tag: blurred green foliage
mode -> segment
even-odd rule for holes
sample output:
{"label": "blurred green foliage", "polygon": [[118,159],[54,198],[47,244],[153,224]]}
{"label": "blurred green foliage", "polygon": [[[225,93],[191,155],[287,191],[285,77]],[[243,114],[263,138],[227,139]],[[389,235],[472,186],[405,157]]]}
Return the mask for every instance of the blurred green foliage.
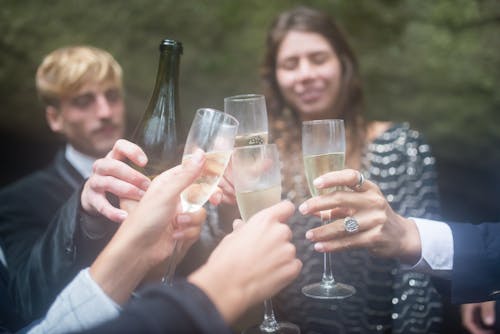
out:
{"label": "blurred green foliage", "polygon": [[[265,33],[273,17],[280,11],[307,2],[290,0],[249,0],[245,1],[225,0],[212,1],[204,0],[44,0],[0,0],[0,96],[3,104],[0,110],[1,130],[36,138],[48,135],[41,108],[36,99],[34,85],[34,73],[43,56],[55,48],[70,44],[89,44],[108,49],[124,67],[130,123],[134,123],[146,105],[154,80],[158,56],[157,48],[160,40],[167,37],[181,40],[185,46],[181,66],[181,101],[184,123],[190,122],[193,111],[200,106],[223,107],[223,97],[240,93],[260,91],[258,69],[263,52]],[[306,3],[332,13],[347,34],[360,60],[367,98],[367,116],[372,119],[405,120],[425,134],[440,162],[452,168],[459,166],[496,177],[497,191],[490,200],[493,206],[498,206],[500,155],[500,2],[496,0],[317,0]],[[471,182],[467,191],[475,196],[482,196],[480,186]],[[456,189],[445,183],[446,189]]]}

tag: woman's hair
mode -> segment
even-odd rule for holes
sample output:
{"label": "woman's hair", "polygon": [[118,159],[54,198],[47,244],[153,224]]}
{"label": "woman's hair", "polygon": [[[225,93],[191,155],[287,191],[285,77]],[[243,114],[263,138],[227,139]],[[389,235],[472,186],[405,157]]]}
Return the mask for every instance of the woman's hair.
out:
{"label": "woman's hair", "polygon": [[[272,24],[268,32],[266,43],[266,49],[261,69],[261,76],[263,80],[264,90],[270,109],[270,116],[275,119],[283,114],[286,106],[276,79],[276,59],[279,48],[287,33],[293,30],[296,31],[317,33],[323,36],[331,45],[341,63],[342,71],[339,94],[332,112],[332,118],[344,118],[349,135],[348,141],[353,145],[352,149],[357,150],[364,144],[365,132],[365,123],[362,115],[363,109],[363,92],[357,59],[343,34],[329,15],[311,8],[301,6],[281,13]],[[292,110],[296,123],[300,122],[296,111]]]}
{"label": "woman's hair", "polygon": [[122,90],[122,70],[119,64],[108,52],[94,47],[86,46],[72,46],[58,49],[45,56],[36,73],[36,86],[39,97],[44,104],[49,105],[58,106],[60,98],[73,94],[82,88],[85,84],[90,83],[100,84],[114,86]]}

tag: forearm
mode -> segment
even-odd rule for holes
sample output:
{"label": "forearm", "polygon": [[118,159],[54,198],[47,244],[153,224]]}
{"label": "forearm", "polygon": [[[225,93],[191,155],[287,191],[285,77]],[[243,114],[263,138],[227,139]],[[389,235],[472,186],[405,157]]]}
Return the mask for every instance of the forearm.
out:
{"label": "forearm", "polygon": [[120,231],[118,231],[114,238],[110,242],[106,248],[101,252],[90,268],[90,274],[93,279],[109,297],[117,303],[121,305],[128,301],[131,294],[136,288],[152,266],[148,260],[145,252],[139,249],[135,249],[133,242],[128,242],[126,235],[119,235]]}

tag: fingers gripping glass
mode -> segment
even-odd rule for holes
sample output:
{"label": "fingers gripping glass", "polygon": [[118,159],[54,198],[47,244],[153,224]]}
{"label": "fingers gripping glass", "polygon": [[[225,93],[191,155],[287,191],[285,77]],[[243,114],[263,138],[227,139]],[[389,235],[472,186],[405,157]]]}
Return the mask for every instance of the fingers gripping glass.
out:
{"label": "fingers gripping glass", "polygon": [[[232,163],[233,180],[236,193],[238,207],[241,215],[244,221],[248,221],[254,214],[281,201],[281,185],[280,162],[276,145],[271,144],[269,145],[258,145],[235,148],[233,152]],[[247,334],[260,333],[300,333],[299,328],[294,324],[287,322],[277,321],[275,318],[271,299],[264,301],[264,318],[261,324],[246,329],[243,333]]]}
{"label": "fingers gripping glass", "polygon": [[[332,119],[334,120],[325,120],[307,121],[302,123],[302,148],[306,179],[312,196],[317,196],[326,194],[335,190],[334,188],[324,189],[317,189],[313,184],[314,179],[328,172],[344,169],[345,153],[345,133],[343,120]],[[303,287],[302,290],[303,294],[309,297],[319,299],[340,299],[348,297],[354,294],[356,290],[353,286],[335,281],[332,272],[332,262],[330,253],[324,252],[324,269],[321,282],[311,284]],[[326,210],[320,213],[323,226],[331,222],[330,211]]]}
{"label": "fingers gripping glass", "polygon": [[[181,194],[181,202],[183,212],[194,212],[201,208],[208,200],[216,188],[218,183],[226,168],[231,155],[238,126],[238,122],[234,117],[213,109],[205,108],[197,110],[189,131],[185,146],[182,160],[185,161],[191,158],[192,154],[196,151],[202,149],[205,153],[206,162],[200,176],[188,187]],[[167,284],[171,284],[174,274],[180,245],[175,241],[174,250],[168,265],[166,277],[163,279]]]}

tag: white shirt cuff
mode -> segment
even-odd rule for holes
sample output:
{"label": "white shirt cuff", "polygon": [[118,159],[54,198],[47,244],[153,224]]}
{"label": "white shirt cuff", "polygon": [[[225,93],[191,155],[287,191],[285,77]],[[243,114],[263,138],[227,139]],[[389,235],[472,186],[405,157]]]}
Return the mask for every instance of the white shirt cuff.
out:
{"label": "white shirt cuff", "polygon": [[445,223],[433,220],[410,217],[415,223],[419,232],[421,243],[421,259],[412,267],[407,269],[415,270],[437,276],[448,278],[453,267],[453,257],[454,253],[452,232],[449,226]]}

